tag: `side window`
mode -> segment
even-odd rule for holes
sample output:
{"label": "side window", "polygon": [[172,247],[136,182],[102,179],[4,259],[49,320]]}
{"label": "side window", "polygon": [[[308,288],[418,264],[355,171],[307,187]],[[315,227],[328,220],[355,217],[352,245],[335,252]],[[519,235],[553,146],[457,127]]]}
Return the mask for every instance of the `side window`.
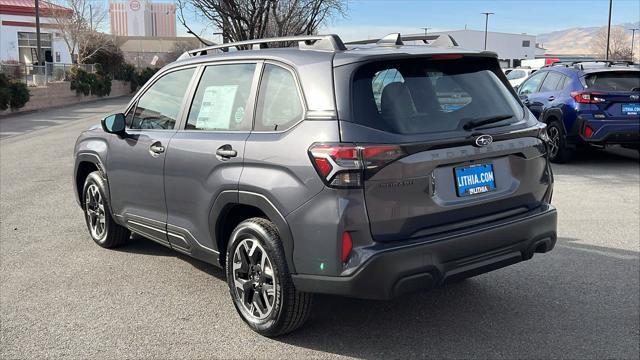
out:
{"label": "side window", "polygon": [[558,84],[562,81],[563,75],[559,73],[555,72],[549,72],[549,73],[545,79],[540,89],[540,92],[553,92],[557,88]]}
{"label": "side window", "polygon": [[526,95],[531,94],[536,92],[540,84],[546,75],[546,71],[541,73],[537,73],[533,75],[521,85],[519,89],[518,94],[522,95]]}
{"label": "side window", "polygon": [[294,76],[291,72],[281,67],[271,64],[265,64],[264,70],[260,86],[256,110],[255,131],[268,131],[285,130],[299,121],[303,115],[303,108]]}
{"label": "side window", "polygon": [[127,122],[130,129],[173,129],[181,108],[182,102],[190,81],[196,68],[190,68],[172,72],[163,76],[152,85],[139,99],[133,115],[127,114]]}
{"label": "side window", "polygon": [[404,78],[398,70],[394,68],[390,68],[379,71],[375,73],[372,79],[373,96],[379,113],[381,112],[381,102],[382,92],[384,88],[388,85],[392,83],[404,83]]}
{"label": "side window", "polygon": [[568,86],[571,82],[571,78],[567,76],[563,75],[562,78],[561,82],[560,80],[556,88],[557,91],[563,90],[568,87]]}
{"label": "side window", "polygon": [[186,129],[192,130],[251,131],[251,117],[245,117],[246,107],[251,90],[256,65],[255,63],[216,65],[206,67],[200,80],[189,113]]}

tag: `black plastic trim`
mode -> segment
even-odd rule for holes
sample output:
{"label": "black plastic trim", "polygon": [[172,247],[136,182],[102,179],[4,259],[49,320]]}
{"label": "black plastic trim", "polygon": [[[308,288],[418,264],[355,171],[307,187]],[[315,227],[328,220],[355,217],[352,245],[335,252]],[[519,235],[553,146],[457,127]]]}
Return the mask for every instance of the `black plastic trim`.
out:
{"label": "black plastic trim", "polygon": [[[534,252],[550,251],[556,243],[557,212],[553,206],[547,205],[546,211],[498,226],[483,228],[451,238],[440,241],[431,240],[421,243],[382,250],[374,255],[351,276],[342,276],[292,275],[297,290],[306,292],[335,294],[368,299],[389,299],[409,291],[426,290],[452,280],[476,275],[531,258]],[[451,258],[452,254],[466,252],[476,244],[490,242],[503,244],[487,252]]]}

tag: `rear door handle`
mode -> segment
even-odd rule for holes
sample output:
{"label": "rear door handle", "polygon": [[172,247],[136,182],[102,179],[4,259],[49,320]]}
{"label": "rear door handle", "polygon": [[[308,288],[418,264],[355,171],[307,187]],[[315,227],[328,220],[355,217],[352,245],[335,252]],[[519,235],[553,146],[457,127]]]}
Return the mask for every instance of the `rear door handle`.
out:
{"label": "rear door handle", "polygon": [[156,141],[152,143],[149,148],[150,153],[154,156],[156,156],[164,152],[165,150],[165,148],[160,141]]}
{"label": "rear door handle", "polygon": [[227,144],[226,144],[217,149],[216,154],[221,157],[226,159],[234,157],[238,156],[237,155],[237,151],[232,149],[231,145]]}

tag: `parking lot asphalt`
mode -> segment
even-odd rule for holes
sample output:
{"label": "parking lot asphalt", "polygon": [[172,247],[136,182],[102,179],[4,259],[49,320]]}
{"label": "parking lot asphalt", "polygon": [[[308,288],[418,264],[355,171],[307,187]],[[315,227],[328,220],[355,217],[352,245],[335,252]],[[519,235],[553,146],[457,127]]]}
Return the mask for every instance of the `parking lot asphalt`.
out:
{"label": "parking lot asphalt", "polygon": [[275,340],[262,337],[249,330],[235,313],[222,270],[182,255],[139,237],[117,250],[104,250],[91,241],[72,192],[72,147],[79,132],[98,121],[101,116],[123,107],[128,99],[115,99],[0,119],[0,354],[0,358],[339,358],[639,358],[640,333],[640,170],[637,153],[625,150],[585,152],[569,165],[554,165],[556,183],[553,201],[559,212],[559,239],[556,249],[527,261],[446,287],[385,302],[369,301],[317,295],[310,321],[296,333]]}

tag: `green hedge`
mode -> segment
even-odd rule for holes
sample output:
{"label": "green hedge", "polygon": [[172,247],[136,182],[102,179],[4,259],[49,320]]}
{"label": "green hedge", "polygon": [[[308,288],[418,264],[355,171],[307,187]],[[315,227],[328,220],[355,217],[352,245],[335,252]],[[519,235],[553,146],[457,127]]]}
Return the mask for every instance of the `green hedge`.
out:
{"label": "green hedge", "polygon": [[19,81],[10,79],[4,74],[0,74],[0,110],[6,110],[10,108],[14,110],[22,108],[30,100],[30,94],[26,85]]}
{"label": "green hedge", "polygon": [[71,89],[76,91],[77,94],[81,94],[86,96],[93,95],[100,97],[107,96],[110,94],[112,82],[110,77],[107,75],[99,73],[89,73],[79,68],[73,68],[71,71],[70,80],[71,84],[70,85]]}

